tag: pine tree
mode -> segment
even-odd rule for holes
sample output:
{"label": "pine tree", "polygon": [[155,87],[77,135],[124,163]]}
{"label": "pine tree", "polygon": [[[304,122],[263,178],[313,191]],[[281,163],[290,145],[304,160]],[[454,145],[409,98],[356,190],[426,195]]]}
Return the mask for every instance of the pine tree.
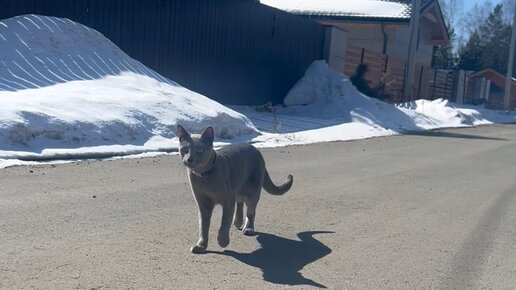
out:
{"label": "pine tree", "polygon": [[460,58],[458,66],[461,69],[476,71],[485,68],[492,68],[501,73],[506,73],[507,69],[507,63],[511,33],[511,26],[504,21],[504,17],[502,5],[498,4],[488,16],[483,23],[478,26],[478,28],[473,31],[465,45],[459,49],[459,56]]}
{"label": "pine tree", "polygon": [[497,5],[492,13],[488,17],[486,22],[483,26],[483,38],[489,40],[485,43],[485,47],[483,53],[483,62],[485,67],[490,67],[502,73],[507,73],[507,63],[509,51],[509,46],[511,34],[511,26],[503,22],[503,14],[502,5]]}
{"label": "pine tree", "polygon": [[459,61],[458,66],[460,69],[467,70],[476,71],[485,67],[482,60],[482,55],[485,44],[482,44],[482,40],[478,32],[474,31],[467,42],[464,46],[460,48],[459,53]]}
{"label": "pine tree", "polygon": [[455,37],[454,29],[451,27],[447,27],[449,40],[448,44],[444,46],[438,47],[440,46],[434,46],[433,50],[432,61],[432,67],[440,69],[454,69],[457,64],[457,58],[453,51],[453,44]]}

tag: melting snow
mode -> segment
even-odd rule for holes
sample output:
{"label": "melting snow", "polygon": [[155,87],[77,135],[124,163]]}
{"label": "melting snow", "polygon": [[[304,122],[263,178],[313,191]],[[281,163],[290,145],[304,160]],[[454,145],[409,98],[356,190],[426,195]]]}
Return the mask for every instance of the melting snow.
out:
{"label": "melting snow", "polygon": [[477,107],[452,104],[444,100],[426,101],[422,100],[395,106],[368,97],[358,92],[347,77],[328,68],[324,61],[314,62],[285,98],[286,107],[261,107],[259,111],[251,107],[235,107],[231,109],[168,80],[127,55],[98,32],[66,19],[33,15],[26,15],[0,21],[0,147],[0,168],[18,164],[31,164],[36,161],[95,158],[105,158],[134,154],[177,151],[178,141],[174,130],[178,122],[194,132],[201,132],[206,126],[214,126],[218,145],[230,142],[252,142],[259,147],[281,146],[319,142],[357,139],[447,127],[459,127],[502,122],[516,122],[516,115],[512,113],[496,112]]}
{"label": "melting snow", "polygon": [[170,151],[177,148],[175,129],[177,123],[183,124],[189,129],[197,131],[214,124],[218,138],[226,139],[242,135],[256,136],[256,129],[246,117],[206,97],[191,91],[163,77],[125,54],[110,41],[96,31],[66,19],[33,15],[27,15],[0,21],[0,43],[2,47],[0,54],[0,159],[8,160],[11,165],[13,159],[42,160],[59,158],[102,157],[160,150]]}

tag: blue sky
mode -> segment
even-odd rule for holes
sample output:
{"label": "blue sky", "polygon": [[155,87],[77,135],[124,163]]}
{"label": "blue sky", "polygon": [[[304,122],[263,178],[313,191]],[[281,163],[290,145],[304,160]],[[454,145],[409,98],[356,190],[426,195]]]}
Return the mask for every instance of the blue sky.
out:
{"label": "blue sky", "polygon": [[[464,11],[468,11],[470,9],[477,3],[481,3],[485,1],[486,0],[463,0],[464,4]],[[492,0],[490,1],[494,4],[500,3],[502,1],[498,0]]]}

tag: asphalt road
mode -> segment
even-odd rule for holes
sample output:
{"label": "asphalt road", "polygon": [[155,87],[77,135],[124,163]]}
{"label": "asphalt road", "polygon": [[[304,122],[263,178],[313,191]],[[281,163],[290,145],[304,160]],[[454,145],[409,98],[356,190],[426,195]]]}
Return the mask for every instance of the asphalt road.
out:
{"label": "asphalt road", "polygon": [[514,289],[516,283],[516,125],[495,125],[469,129],[447,130],[422,134],[262,150],[273,180],[280,182],[291,172],[295,175],[294,187],[284,196],[277,197],[263,193],[257,212],[256,224],[257,236],[247,237],[232,229],[230,246],[225,250],[218,247],[215,236],[220,218],[220,209],[215,210],[208,255],[194,255],[188,251],[197,239],[197,211],[184,172],[177,156],[11,168],[0,170],[0,288],[11,289],[31,288],[50,289],[282,289],[291,285],[296,288],[326,287],[332,289]]}

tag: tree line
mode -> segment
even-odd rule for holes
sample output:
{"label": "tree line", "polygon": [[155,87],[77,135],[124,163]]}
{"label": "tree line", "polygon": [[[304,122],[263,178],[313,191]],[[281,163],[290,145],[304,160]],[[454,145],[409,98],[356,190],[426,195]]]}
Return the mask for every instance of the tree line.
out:
{"label": "tree line", "polygon": [[[444,0],[440,2],[447,26],[448,34],[450,41],[447,45],[440,47],[434,47],[432,65],[435,68],[448,69],[459,69],[477,71],[486,68],[492,68],[504,75],[507,71],[507,63],[509,56],[509,50],[511,35],[512,16],[515,0],[505,0],[495,5],[488,1],[476,5],[469,11],[465,13],[461,13],[461,0]],[[516,65],[516,60],[512,66]]]}

